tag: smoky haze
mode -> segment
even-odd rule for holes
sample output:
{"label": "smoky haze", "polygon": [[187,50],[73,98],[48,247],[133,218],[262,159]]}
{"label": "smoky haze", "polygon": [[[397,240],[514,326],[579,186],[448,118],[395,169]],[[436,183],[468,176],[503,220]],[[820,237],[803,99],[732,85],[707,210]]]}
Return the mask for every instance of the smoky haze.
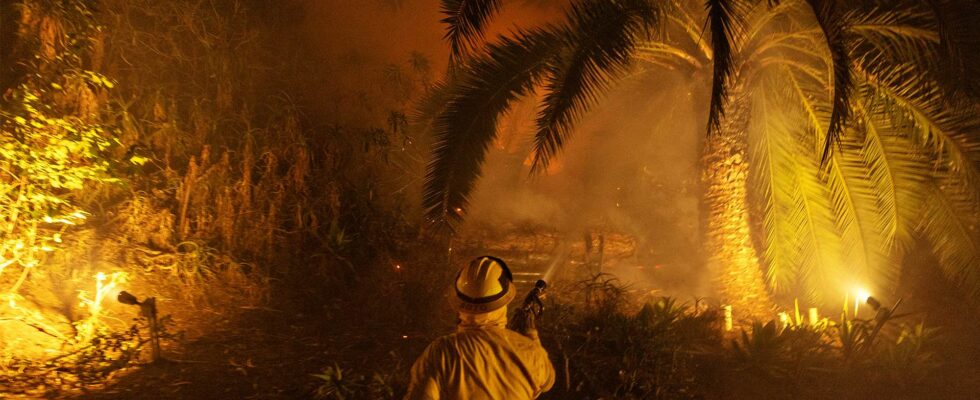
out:
{"label": "smoky haze", "polygon": [[[414,78],[434,82],[444,74],[449,57],[448,48],[443,39],[444,27],[440,21],[443,17],[439,0],[365,0],[352,8],[348,0],[293,0],[300,10],[301,16],[289,39],[296,42],[303,58],[297,68],[306,68],[301,72],[309,77],[301,82],[309,97],[305,102],[315,110],[320,110],[343,123],[368,122],[387,108],[392,108],[391,97],[398,107],[420,96],[420,90],[404,90],[385,73],[393,66],[407,67],[413,57],[421,56],[428,66],[428,72],[418,72]],[[559,1],[508,1],[496,23],[488,29],[488,38],[507,32],[519,26],[528,26],[561,17],[560,8],[551,4]]]}
{"label": "smoky haze", "polygon": [[541,225],[557,230],[565,240],[581,241],[585,231],[626,234],[634,245],[630,255],[603,264],[603,271],[613,273],[622,280],[639,288],[659,289],[665,294],[706,296],[710,292],[702,270],[698,226],[698,179],[699,139],[703,133],[701,120],[695,112],[695,90],[673,73],[629,78],[610,89],[593,110],[584,117],[571,140],[546,173],[529,177],[529,161],[534,111],[533,104],[520,104],[501,127],[501,134],[484,167],[484,175],[471,198],[472,204],[465,226],[514,224]]}
{"label": "smoky haze", "polygon": [[[529,159],[536,107],[535,98],[522,100],[501,123],[499,137],[490,151],[461,230],[465,236],[486,227],[538,226],[555,232],[566,241],[581,241],[585,231],[628,236],[633,248],[628,256],[604,263],[604,271],[614,273],[624,282],[681,296],[708,295],[699,248],[698,171],[699,146],[704,124],[694,100],[699,94],[680,75],[667,71],[659,75],[637,74],[610,87],[597,105],[583,118],[568,145],[545,174],[529,177]],[[294,28],[296,41],[305,48],[308,82],[302,90],[307,109],[339,123],[379,123],[385,109],[407,108],[423,91],[398,94],[386,74],[386,66],[403,65],[418,54],[424,56],[431,68],[423,79],[439,80],[449,60],[439,0],[373,0],[351,8],[341,0],[321,0],[304,2],[301,22]],[[510,1],[490,29],[488,37],[561,19],[563,1]],[[416,193],[422,181],[414,181]]]}

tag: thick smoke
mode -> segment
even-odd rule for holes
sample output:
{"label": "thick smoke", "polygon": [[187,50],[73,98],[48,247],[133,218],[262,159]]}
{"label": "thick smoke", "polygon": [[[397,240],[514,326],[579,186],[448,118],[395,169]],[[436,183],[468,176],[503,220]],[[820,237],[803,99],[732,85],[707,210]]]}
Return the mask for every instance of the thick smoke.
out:
{"label": "thick smoke", "polygon": [[[515,226],[535,226],[555,232],[564,241],[580,245],[585,232],[615,234],[630,238],[631,254],[604,262],[604,271],[615,273],[623,281],[684,296],[708,294],[699,251],[698,215],[698,149],[704,125],[688,80],[667,71],[659,75],[639,74],[614,85],[580,124],[569,144],[546,174],[530,178],[527,164],[537,104],[533,97],[517,105],[500,125],[501,133],[486,162],[463,231],[471,233],[488,226],[505,230]],[[374,0],[350,8],[344,0],[306,1],[302,21],[295,29],[312,79],[304,80],[305,102],[309,110],[321,110],[339,123],[374,123],[385,108],[404,107],[418,92],[392,96],[398,85],[385,75],[392,65],[406,66],[411,57],[423,55],[432,67],[427,80],[442,77],[448,57],[438,0]],[[560,20],[563,1],[510,1],[490,29],[488,39],[517,29]]]}
{"label": "thick smoke", "polygon": [[[308,77],[296,93],[307,92],[309,106],[346,123],[362,123],[394,106],[403,106],[407,102],[420,96],[421,88],[407,89],[392,73],[393,67],[397,67],[406,80],[434,82],[444,74],[448,61],[448,47],[443,39],[444,28],[439,0],[365,0],[352,7],[348,0],[296,0],[302,4],[302,19],[293,30],[297,33],[291,38],[304,58],[301,64],[307,70],[298,72]],[[507,3],[497,21],[487,32],[488,39],[510,31],[519,26],[530,26],[562,16],[559,8],[547,5],[548,1],[515,1]],[[421,58],[428,66],[428,72],[413,71],[412,60]],[[397,104],[384,101],[393,99]]]}
{"label": "thick smoke", "polygon": [[649,74],[629,78],[612,87],[591,112],[584,117],[570,142],[547,173],[529,177],[528,158],[533,127],[534,101],[518,106],[501,128],[501,138],[488,157],[483,176],[473,197],[468,225],[540,225],[555,229],[566,241],[582,241],[586,232],[628,235],[632,240],[632,254],[605,262],[602,270],[616,274],[622,280],[642,289],[658,289],[674,295],[708,295],[708,289],[702,269],[698,228],[698,167],[700,138],[703,134],[702,118],[696,114],[695,94],[682,78],[673,73]]}

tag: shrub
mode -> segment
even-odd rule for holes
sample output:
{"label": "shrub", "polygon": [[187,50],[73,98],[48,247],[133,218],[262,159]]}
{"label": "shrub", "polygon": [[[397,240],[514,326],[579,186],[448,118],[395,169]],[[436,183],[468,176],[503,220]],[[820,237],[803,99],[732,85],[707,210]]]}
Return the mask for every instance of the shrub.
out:
{"label": "shrub", "polygon": [[598,275],[572,287],[573,291],[564,294],[569,301],[582,296],[579,303],[551,302],[539,325],[544,344],[550,351],[557,373],[556,385],[546,398],[699,398],[704,396],[706,387],[703,383],[711,380],[714,372],[711,361],[719,356],[721,349],[719,314],[715,311],[680,303],[676,299],[665,297],[632,310],[626,299],[626,289],[605,275]]}

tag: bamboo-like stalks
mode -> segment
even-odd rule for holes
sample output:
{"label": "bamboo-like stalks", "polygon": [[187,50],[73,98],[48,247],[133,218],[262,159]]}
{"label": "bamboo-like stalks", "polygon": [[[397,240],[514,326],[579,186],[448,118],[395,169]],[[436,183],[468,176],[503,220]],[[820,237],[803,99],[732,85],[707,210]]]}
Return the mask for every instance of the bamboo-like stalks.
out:
{"label": "bamboo-like stalks", "polygon": [[178,240],[184,240],[187,238],[189,229],[189,221],[187,215],[192,193],[197,175],[198,168],[196,158],[192,156],[183,182],[179,189],[180,197],[179,201],[180,207],[178,222]]}

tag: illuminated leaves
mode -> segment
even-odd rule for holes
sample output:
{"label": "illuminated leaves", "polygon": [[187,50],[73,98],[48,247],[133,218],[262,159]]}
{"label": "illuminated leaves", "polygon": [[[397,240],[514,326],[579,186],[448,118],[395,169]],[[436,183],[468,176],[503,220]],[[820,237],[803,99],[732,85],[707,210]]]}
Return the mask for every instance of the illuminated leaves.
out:
{"label": "illuminated leaves", "polygon": [[[74,116],[58,116],[53,108],[42,101],[38,93],[25,85],[18,89],[12,109],[0,111],[0,129],[4,133],[0,140],[0,154],[4,167],[2,171],[4,185],[21,185],[31,198],[30,210],[40,213],[62,213],[63,196],[60,191],[81,189],[87,181],[112,181],[108,174],[109,161],[101,156],[102,152],[115,144],[111,130],[104,125],[88,122]],[[12,199],[6,197],[3,201],[5,208],[11,204]]]}
{"label": "illuminated leaves", "polygon": [[0,272],[12,264],[22,266],[20,276],[12,286],[0,288],[1,292],[16,293],[25,280],[29,269],[41,264],[45,253],[54,251],[62,242],[61,233],[66,226],[80,223],[87,215],[70,201],[72,196],[92,183],[104,183],[118,181],[109,174],[110,162],[105,151],[118,144],[113,126],[101,122],[102,107],[94,98],[94,91],[113,88],[113,82],[100,74],[59,64],[50,74],[33,76],[40,81],[28,80],[9,93],[8,101],[0,111],[0,229]]}

